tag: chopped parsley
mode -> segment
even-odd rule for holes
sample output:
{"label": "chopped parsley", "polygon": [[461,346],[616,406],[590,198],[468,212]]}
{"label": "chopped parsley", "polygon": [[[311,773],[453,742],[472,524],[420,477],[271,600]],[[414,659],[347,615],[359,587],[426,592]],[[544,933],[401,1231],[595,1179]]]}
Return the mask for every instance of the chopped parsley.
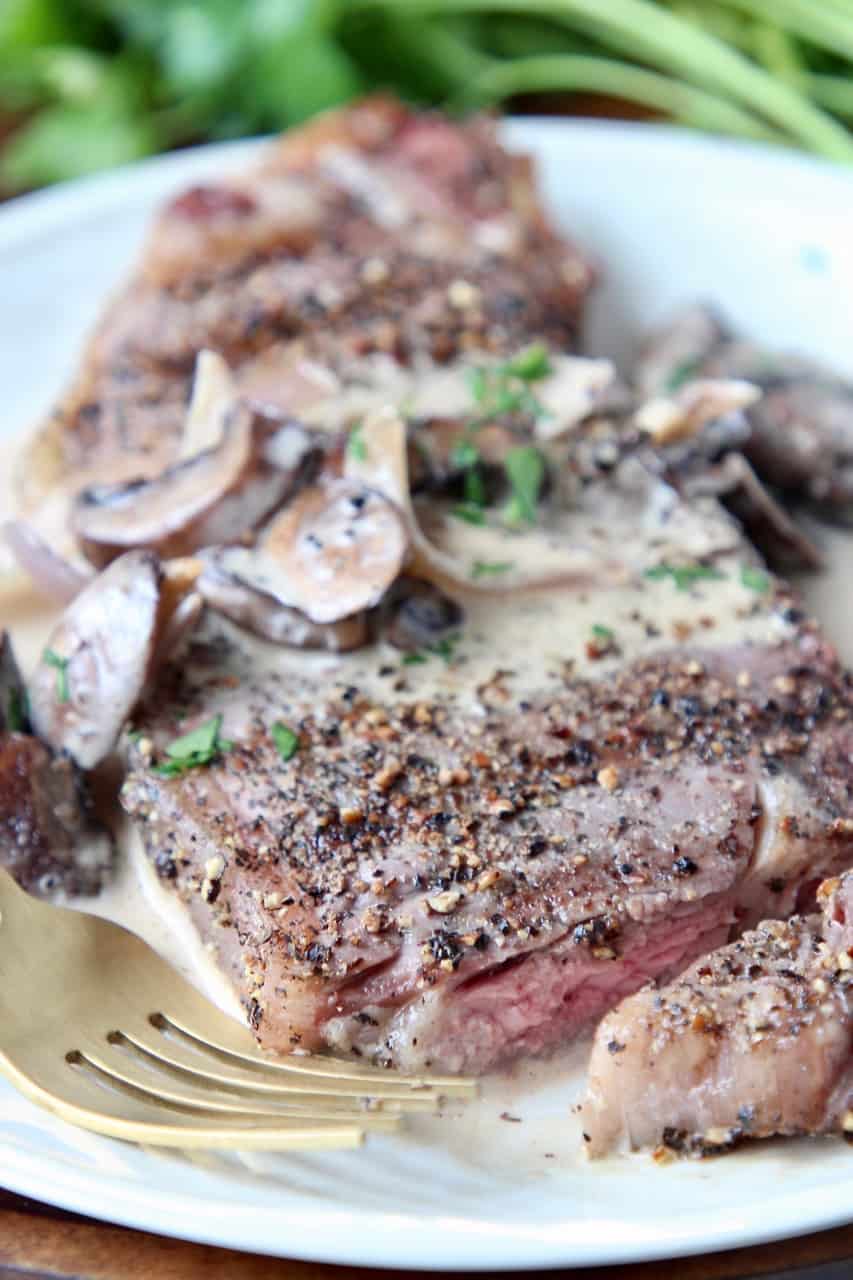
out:
{"label": "chopped parsley", "polygon": [[506,472],[511,488],[511,497],[504,510],[505,518],[509,524],[534,523],[536,519],[536,510],[539,493],[545,474],[545,464],[541,453],[534,446],[518,446],[508,451],[504,464]]}
{"label": "chopped parsley", "polygon": [[509,561],[489,562],[479,560],[475,560],[472,566],[471,573],[472,579],[478,579],[483,577],[501,574],[511,570],[514,566],[514,562]]}
{"label": "chopped parsley", "polygon": [[702,358],[694,356],[685,359],[674,366],[665,380],[662,389],[667,392],[675,392],[694,377],[701,370]]}
{"label": "chopped parsley", "polygon": [[299,739],[297,734],[288,726],[278,720],[272,724],[270,730],[271,737],[282,761],[287,762],[299,751]]}
{"label": "chopped parsley", "polygon": [[418,665],[426,663],[430,656],[437,656],[449,663],[455,655],[455,649],[461,637],[458,633],[441,638],[434,644],[425,646],[426,652],[414,651],[406,654],[402,659],[403,665]]}
{"label": "chopped parsley", "polygon": [[646,570],[644,576],[652,580],[659,580],[671,578],[678,590],[686,591],[698,581],[703,580],[723,580],[726,576],[714,567],[698,564],[673,566],[663,563]]}
{"label": "chopped parsley", "polygon": [[53,667],[56,671],[56,694],[58,702],[62,704],[68,703],[70,699],[70,692],[67,669],[70,662],[69,658],[63,657],[50,648],[45,648],[42,655],[42,660],[49,666]]}
{"label": "chopped parsley", "polygon": [[28,726],[29,717],[28,701],[26,691],[13,687],[8,690],[7,714],[6,718],[8,729],[12,732],[25,732]]}
{"label": "chopped parsley", "polygon": [[770,578],[768,574],[759,569],[752,566],[743,566],[741,570],[741,582],[743,586],[758,593],[763,594],[767,592],[770,586]]}
{"label": "chopped parsley", "polygon": [[450,460],[453,466],[461,470],[466,470],[476,465],[480,460],[480,454],[475,444],[469,439],[464,437],[455,443],[451,451]]}
{"label": "chopped parsley", "polygon": [[483,526],[486,522],[486,518],[482,506],[476,503],[468,502],[462,502],[453,508],[451,514],[456,518],[472,525]]}
{"label": "chopped parsley", "polygon": [[535,343],[523,349],[499,367],[506,376],[513,376],[527,382],[540,380],[550,375],[553,371],[547,349],[542,343]]}
{"label": "chopped parsley", "polygon": [[219,755],[233,748],[233,743],[219,737],[223,714],[218,714],[202,725],[169,743],[165,749],[168,760],[153,767],[153,771],[164,776],[173,776],[182,774],[191,769],[211,764]]}
{"label": "chopped parsley", "polygon": [[348,440],[347,449],[348,454],[356,461],[366,461],[368,456],[367,446],[363,438],[363,424],[359,422],[352,429]]}
{"label": "chopped parsley", "polygon": [[614,633],[612,629],[604,625],[596,623],[591,626],[592,635],[597,639],[606,642],[612,641],[614,637]]}

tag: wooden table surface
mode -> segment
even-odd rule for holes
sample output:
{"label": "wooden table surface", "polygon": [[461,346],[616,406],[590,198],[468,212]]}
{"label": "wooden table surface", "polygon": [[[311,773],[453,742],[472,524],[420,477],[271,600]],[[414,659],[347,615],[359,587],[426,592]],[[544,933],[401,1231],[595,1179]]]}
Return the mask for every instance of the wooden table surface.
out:
{"label": "wooden table surface", "polygon": [[[427,1273],[374,1271],[279,1260],[171,1240],[78,1217],[0,1190],[0,1280],[251,1280],[405,1280],[427,1279]],[[590,1270],[586,1273],[598,1280],[738,1280],[747,1277],[785,1276],[785,1280],[849,1280],[853,1275],[853,1225],[779,1244],[688,1259]],[[525,1273],[526,1277],[559,1277],[560,1272]]]}

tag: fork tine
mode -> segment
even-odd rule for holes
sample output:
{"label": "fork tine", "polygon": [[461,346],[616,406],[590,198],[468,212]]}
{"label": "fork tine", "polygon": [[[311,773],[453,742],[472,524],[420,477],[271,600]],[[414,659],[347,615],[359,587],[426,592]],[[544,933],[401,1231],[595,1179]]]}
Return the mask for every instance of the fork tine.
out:
{"label": "fork tine", "polygon": [[[282,1102],[303,1100],[327,1106],[337,1103],[351,1110],[361,1110],[359,1104],[367,1101],[378,1104],[386,1111],[421,1111],[435,1113],[441,1096],[433,1091],[411,1092],[401,1091],[391,1082],[380,1081],[369,1086],[344,1081],[340,1086],[333,1080],[299,1076],[275,1076],[269,1079],[258,1072],[222,1066],[219,1062],[162,1037],[156,1040],[135,1030],[112,1033],[106,1039],[114,1052],[109,1057],[109,1070],[117,1070],[114,1060],[122,1054],[126,1071],[148,1069],[179,1083],[190,1082],[208,1089],[232,1090],[245,1097],[253,1095],[259,1102],[263,1097]],[[104,1045],[85,1049],[88,1057],[103,1060]]]}
{"label": "fork tine", "polygon": [[388,1073],[377,1072],[354,1079],[337,1075],[289,1068],[289,1060],[284,1060],[284,1069],[278,1069],[278,1061],[270,1063],[261,1058],[241,1059],[197,1039],[179,1030],[177,1034],[165,1034],[154,1026],[140,1020],[125,1024],[117,1038],[124,1038],[128,1047],[149,1055],[165,1066],[193,1073],[213,1082],[222,1082],[236,1088],[274,1095],[311,1094],[320,1097],[370,1098],[386,1105],[397,1105],[408,1110],[435,1110],[441,1095],[436,1090],[425,1087],[413,1088],[406,1077],[398,1078]]}
{"label": "fork tine", "polygon": [[69,1069],[69,1081],[61,1096],[18,1069],[6,1056],[0,1052],[0,1072],[30,1100],[65,1121],[98,1134],[139,1144],[187,1149],[226,1149],[263,1151],[351,1149],[363,1144],[364,1132],[362,1125],[344,1121],[339,1123],[316,1121],[309,1124],[290,1117],[273,1120],[183,1112],[157,1103],[153,1104],[129,1091],[110,1092]]}
{"label": "fork tine", "polygon": [[[410,1076],[376,1067],[362,1065],[316,1054],[292,1054],[275,1058],[266,1056],[244,1037],[233,1034],[231,1025],[223,1017],[221,1027],[217,1020],[215,1032],[208,1026],[201,1032],[196,1030],[191,1019],[185,1019],[171,1010],[159,1016],[164,1019],[166,1033],[175,1031],[195,1042],[200,1051],[210,1051],[236,1061],[234,1065],[255,1070],[259,1068],[278,1076],[290,1074],[338,1082],[346,1081],[362,1085],[362,1092],[374,1093],[379,1088],[392,1086],[401,1091],[434,1090],[447,1097],[475,1098],[478,1090],[476,1082],[458,1076]],[[242,1032],[243,1028],[234,1022],[233,1031]]]}
{"label": "fork tine", "polygon": [[78,1054],[78,1060],[72,1064],[101,1076],[104,1088],[120,1088],[141,1096],[140,1100],[171,1107],[193,1109],[249,1120],[266,1116],[296,1119],[302,1121],[328,1121],[354,1124],[365,1130],[392,1132],[400,1128],[400,1113],[367,1109],[358,1106],[358,1100],[346,1099],[347,1106],[321,1105],[316,1099],[303,1094],[290,1101],[276,1101],[244,1095],[230,1097],[206,1083],[200,1088],[189,1082],[177,1084],[165,1078],[163,1073],[145,1075],[144,1071],[122,1068],[108,1058],[88,1050]]}

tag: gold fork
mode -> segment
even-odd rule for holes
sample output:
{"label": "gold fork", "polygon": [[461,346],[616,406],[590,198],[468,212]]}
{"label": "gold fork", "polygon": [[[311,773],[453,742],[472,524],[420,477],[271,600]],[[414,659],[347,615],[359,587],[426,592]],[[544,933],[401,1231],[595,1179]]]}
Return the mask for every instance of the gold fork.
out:
{"label": "gold fork", "polygon": [[39,902],[22,891],[7,872],[0,870],[0,1073],[30,1099],[71,1124],[109,1136],[151,1145],[252,1150],[320,1149],[358,1146],[367,1132],[395,1130],[406,1112],[435,1111],[442,1097],[472,1098],[477,1086],[456,1077],[413,1077],[319,1055],[291,1055],[271,1060],[259,1051],[250,1032],[211,1004],[140,939],[123,928],[91,915]]}

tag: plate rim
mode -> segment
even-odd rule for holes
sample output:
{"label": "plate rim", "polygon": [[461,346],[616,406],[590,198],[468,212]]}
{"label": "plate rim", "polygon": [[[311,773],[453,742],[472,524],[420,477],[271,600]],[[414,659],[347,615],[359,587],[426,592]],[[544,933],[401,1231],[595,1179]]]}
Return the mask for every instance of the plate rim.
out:
{"label": "plate rim", "polygon": [[[427,1217],[381,1210],[343,1209],[283,1187],[279,1205],[232,1203],[227,1193],[230,1180],[225,1174],[194,1170],[211,1188],[210,1196],[196,1190],[185,1194],[110,1175],[93,1166],[80,1170],[29,1150],[14,1153],[14,1168],[6,1158],[1,1182],[12,1191],[90,1216],[96,1204],[98,1217],[130,1227],[214,1245],[303,1260],[385,1268],[415,1266],[421,1269],[487,1271],[631,1263],[753,1245],[841,1225],[853,1217],[849,1202],[850,1180],[839,1183],[831,1200],[825,1186],[773,1197],[772,1222],[740,1222],[737,1207],[712,1219],[679,1216],[662,1239],[658,1229],[641,1231],[637,1221],[598,1216],[553,1223],[511,1223],[452,1215]],[[91,216],[116,216],[155,180],[159,196],[166,184],[188,182],[222,165],[240,164],[266,140],[251,139],[209,144],[151,158],[13,199],[0,209],[0,253]],[[825,190],[853,199],[853,171],[792,149],[694,134],[670,125],[532,116],[504,120],[507,142],[535,151],[544,134],[565,139],[567,145],[668,149],[673,159],[699,165],[710,155],[736,167],[761,165],[768,173],[806,172]],[[15,1147],[0,1131],[0,1151]],[[779,1226],[787,1212],[797,1225]],[[418,1246],[429,1245],[429,1257],[418,1256]]]}

